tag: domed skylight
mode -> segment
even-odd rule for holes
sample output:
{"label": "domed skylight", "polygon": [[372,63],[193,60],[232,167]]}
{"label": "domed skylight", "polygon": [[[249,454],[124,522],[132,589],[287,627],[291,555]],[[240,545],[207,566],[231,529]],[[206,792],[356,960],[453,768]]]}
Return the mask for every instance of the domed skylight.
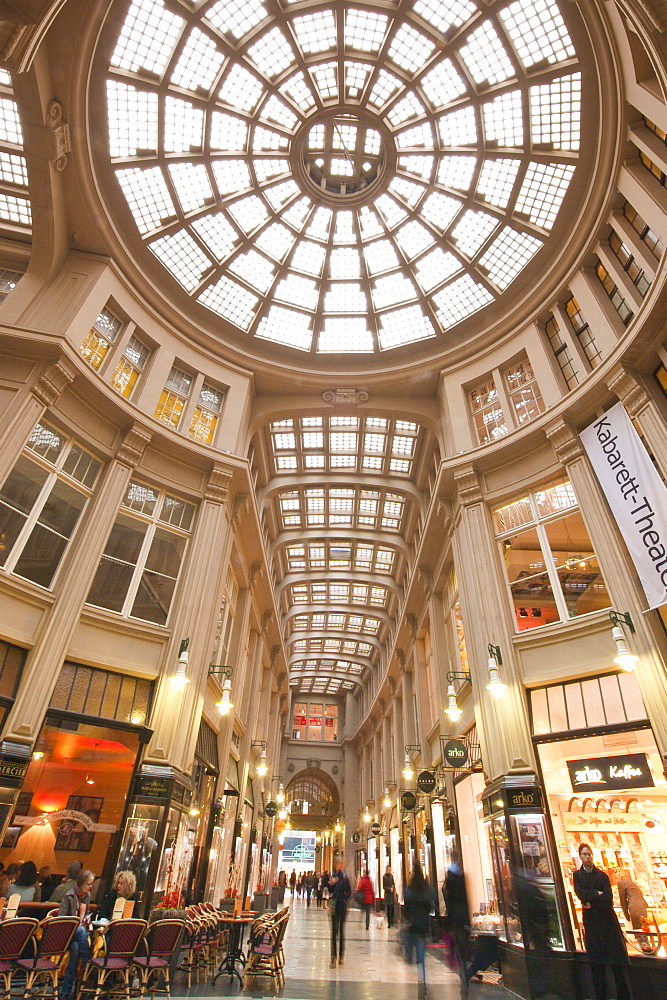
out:
{"label": "domed skylight", "polygon": [[370,353],[446,335],[447,331],[498,298],[545,245],[574,173],[579,151],[581,82],[574,46],[557,4],[549,0],[485,3],[468,0],[412,0],[408,3],[314,5],[286,0],[210,0],[195,7],[158,0],[133,0],[113,52],[107,83],[110,152],[114,170],[143,242],[191,298],[248,336],[319,354],[338,352]]}

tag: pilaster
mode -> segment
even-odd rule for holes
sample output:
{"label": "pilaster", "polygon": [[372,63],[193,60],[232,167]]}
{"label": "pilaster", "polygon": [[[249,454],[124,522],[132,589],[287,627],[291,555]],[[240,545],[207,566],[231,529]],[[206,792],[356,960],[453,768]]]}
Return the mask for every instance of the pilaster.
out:
{"label": "pilaster", "polygon": [[643,435],[663,478],[667,480],[667,423],[656,402],[637,376],[627,369],[619,366],[618,370],[607,380],[607,385],[623,404],[631,418],[635,419],[639,422]]}

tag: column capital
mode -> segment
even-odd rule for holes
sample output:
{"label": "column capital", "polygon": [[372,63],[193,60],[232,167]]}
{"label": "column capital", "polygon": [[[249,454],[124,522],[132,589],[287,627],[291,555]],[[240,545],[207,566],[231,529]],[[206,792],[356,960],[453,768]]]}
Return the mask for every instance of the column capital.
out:
{"label": "column capital", "polygon": [[215,463],[212,468],[210,473],[208,482],[206,486],[204,496],[207,501],[219,503],[225,503],[228,497],[233,478],[233,474],[230,470],[219,463]]}
{"label": "column capital", "polygon": [[546,434],[554,450],[556,457],[560,463],[566,466],[570,463],[583,456],[583,449],[579,435],[573,427],[565,420],[559,419],[546,428]]}
{"label": "column capital", "polygon": [[47,407],[53,406],[58,400],[62,393],[74,380],[76,373],[76,369],[73,363],[65,355],[61,355],[58,359],[47,366],[31,390],[41,404]]}
{"label": "column capital", "polygon": [[472,464],[462,468],[453,474],[460,502],[465,507],[480,504],[483,500],[481,482],[477,472]]}
{"label": "column capital", "polygon": [[116,453],[116,460],[132,469],[136,468],[143,458],[145,450],[152,438],[152,433],[148,428],[136,423],[126,431]]}
{"label": "column capital", "polygon": [[643,408],[650,402],[650,398],[646,390],[633,373],[626,368],[620,366],[607,380],[607,386],[619,399],[623,404],[631,417],[636,417]]}
{"label": "column capital", "polygon": [[243,515],[248,512],[250,505],[250,499],[249,494],[243,493],[236,496],[234,500],[231,518],[232,527],[236,530]]}

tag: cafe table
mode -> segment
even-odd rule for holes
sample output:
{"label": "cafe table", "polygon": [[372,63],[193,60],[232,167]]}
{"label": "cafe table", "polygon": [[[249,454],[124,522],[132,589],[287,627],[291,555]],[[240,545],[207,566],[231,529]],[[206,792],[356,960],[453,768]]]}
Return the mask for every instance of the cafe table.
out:
{"label": "cafe table", "polygon": [[254,921],[257,914],[226,915],[218,912],[218,922],[230,931],[227,953],[221,961],[212,981],[213,986],[221,974],[229,973],[231,983],[235,974],[242,986],[242,976],[235,966],[239,962],[244,968],[246,960],[243,950],[243,939],[245,928]]}

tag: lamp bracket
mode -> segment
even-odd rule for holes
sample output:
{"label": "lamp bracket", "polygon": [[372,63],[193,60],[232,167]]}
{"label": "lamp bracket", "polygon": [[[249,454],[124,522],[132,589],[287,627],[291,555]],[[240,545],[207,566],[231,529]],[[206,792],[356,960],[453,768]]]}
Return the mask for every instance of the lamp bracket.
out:
{"label": "lamp bracket", "polygon": [[179,657],[188,650],[190,639],[189,637],[182,639],[179,648]]}
{"label": "lamp bracket", "polygon": [[488,646],[488,652],[490,657],[496,660],[497,665],[500,666],[503,664],[500,646],[489,643]]}
{"label": "lamp bracket", "polygon": [[406,754],[412,752],[421,752],[421,747],[420,743],[415,745],[405,745],[404,749]]}
{"label": "lamp bracket", "polygon": [[228,665],[220,665],[210,664],[208,670],[208,676],[223,676],[226,678],[231,678],[233,671],[233,667]]}
{"label": "lamp bracket", "polygon": [[265,751],[267,747],[267,742],[264,740],[257,740],[251,742],[251,748],[255,748],[259,747],[260,749]]}
{"label": "lamp bracket", "polygon": [[446,676],[448,683],[452,683],[456,680],[460,680],[464,682],[471,682],[471,676],[470,672],[466,671],[449,671]]}
{"label": "lamp bracket", "polygon": [[636,632],[630,612],[619,612],[615,610],[609,610],[609,617],[613,625],[618,626],[624,624],[632,634]]}

